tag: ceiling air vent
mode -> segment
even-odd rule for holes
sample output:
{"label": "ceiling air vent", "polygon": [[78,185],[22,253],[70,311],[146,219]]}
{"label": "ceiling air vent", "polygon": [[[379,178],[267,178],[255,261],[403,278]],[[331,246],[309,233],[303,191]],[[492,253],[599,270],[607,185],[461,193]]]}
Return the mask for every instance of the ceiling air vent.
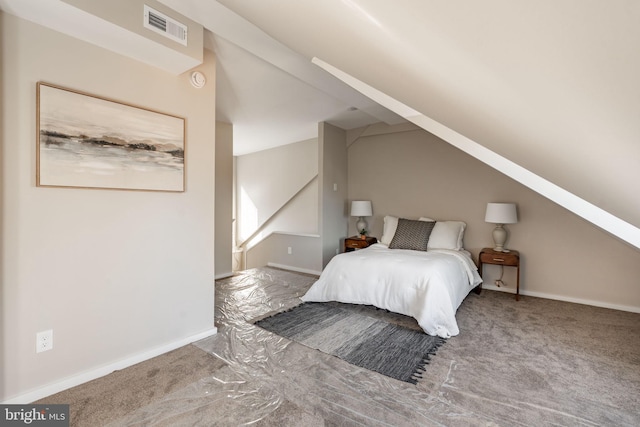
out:
{"label": "ceiling air vent", "polygon": [[144,4],[144,27],[149,29],[181,44],[187,47],[187,26]]}

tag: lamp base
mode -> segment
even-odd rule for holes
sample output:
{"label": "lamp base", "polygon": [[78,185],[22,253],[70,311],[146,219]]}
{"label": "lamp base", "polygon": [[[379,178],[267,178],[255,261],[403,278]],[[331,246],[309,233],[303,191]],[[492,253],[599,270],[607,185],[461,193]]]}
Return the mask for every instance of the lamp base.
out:
{"label": "lamp base", "polygon": [[503,224],[497,224],[495,229],[493,230],[492,234],[494,242],[494,246],[493,250],[497,252],[505,252],[504,244],[505,244],[507,236],[507,231],[503,228]]}
{"label": "lamp base", "polygon": [[[358,220],[356,224],[357,232],[359,234],[366,234],[367,230],[367,223],[363,217],[361,215]],[[364,229],[364,233],[360,233],[363,231]]]}

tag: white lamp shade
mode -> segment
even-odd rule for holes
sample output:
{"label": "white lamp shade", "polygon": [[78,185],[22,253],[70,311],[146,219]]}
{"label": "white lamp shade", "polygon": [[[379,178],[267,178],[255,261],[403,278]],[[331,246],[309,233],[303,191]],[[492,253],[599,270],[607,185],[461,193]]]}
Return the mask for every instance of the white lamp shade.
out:
{"label": "white lamp shade", "polygon": [[351,206],[351,216],[356,216],[361,217],[368,216],[372,216],[372,206],[371,201],[352,201]]}
{"label": "white lamp shade", "polygon": [[486,209],[485,222],[499,224],[512,224],[518,222],[517,216],[516,205],[513,203],[488,203]]}

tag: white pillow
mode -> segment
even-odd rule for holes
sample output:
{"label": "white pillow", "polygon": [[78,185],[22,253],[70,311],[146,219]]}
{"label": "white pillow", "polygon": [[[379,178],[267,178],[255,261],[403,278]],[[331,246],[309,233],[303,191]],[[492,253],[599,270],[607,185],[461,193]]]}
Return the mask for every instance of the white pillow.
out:
{"label": "white pillow", "polygon": [[[459,221],[437,221],[429,238],[428,249],[442,249],[459,250],[463,249],[463,240],[466,223]],[[425,221],[434,221],[430,219],[422,217],[420,220]]]}
{"label": "white pillow", "polygon": [[383,234],[380,240],[380,242],[388,246],[393,238],[395,234],[397,228],[398,222],[398,217],[390,216],[385,216],[384,219],[383,230]]}

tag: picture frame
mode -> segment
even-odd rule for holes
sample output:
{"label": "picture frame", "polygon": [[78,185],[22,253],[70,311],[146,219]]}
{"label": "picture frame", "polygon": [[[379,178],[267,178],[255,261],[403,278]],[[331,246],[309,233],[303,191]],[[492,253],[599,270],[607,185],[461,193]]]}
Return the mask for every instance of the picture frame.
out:
{"label": "picture frame", "polygon": [[67,88],[43,82],[37,82],[37,113],[36,186],[147,191],[185,192],[185,119],[180,117]]}

